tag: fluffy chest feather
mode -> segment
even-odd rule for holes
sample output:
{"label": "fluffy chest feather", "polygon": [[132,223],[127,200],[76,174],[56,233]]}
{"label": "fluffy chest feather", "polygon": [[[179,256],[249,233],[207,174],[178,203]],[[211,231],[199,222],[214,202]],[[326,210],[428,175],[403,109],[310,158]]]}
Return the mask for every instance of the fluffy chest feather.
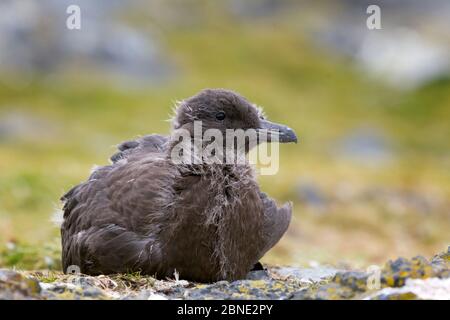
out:
{"label": "fluffy chest feather", "polygon": [[256,255],[260,250],[262,233],[263,207],[259,194],[259,190],[254,177],[252,167],[245,165],[240,166],[214,167],[197,168],[183,173],[178,184],[189,185],[188,189],[180,191],[180,202],[176,205],[178,225],[172,234],[170,242],[175,245],[173,254],[177,257],[181,250],[190,250],[192,258],[181,261],[175,261],[177,265],[186,265],[185,269],[191,271],[196,269],[193,265],[211,265],[211,271],[216,273],[220,278],[230,278],[243,277],[260,257]]}

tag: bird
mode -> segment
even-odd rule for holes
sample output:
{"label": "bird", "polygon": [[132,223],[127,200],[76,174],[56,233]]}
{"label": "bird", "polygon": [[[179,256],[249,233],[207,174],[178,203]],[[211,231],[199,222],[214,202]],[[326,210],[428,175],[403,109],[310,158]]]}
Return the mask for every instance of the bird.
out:
{"label": "bird", "polygon": [[[63,221],[61,227],[62,261],[64,273],[74,267],[84,274],[93,275],[138,272],[161,279],[172,278],[176,273],[179,278],[204,283],[226,280],[231,281],[244,278],[267,252],[275,246],[288,229],[292,214],[292,203],[288,202],[280,206],[259,188],[254,166],[247,162],[236,164],[222,163],[178,164],[171,160],[171,154],[177,142],[176,133],[184,130],[192,136],[195,121],[201,121],[205,129],[214,129],[222,133],[228,130],[243,129],[269,133],[267,141],[280,143],[297,142],[297,136],[290,127],[269,121],[260,107],[250,102],[240,94],[226,89],[203,89],[194,96],[177,102],[172,120],[171,134],[167,135],[152,134],[121,143],[109,164],[95,169],[86,181],[75,186],[62,196],[63,208]],[[246,143],[245,154],[258,143],[252,144]]]}

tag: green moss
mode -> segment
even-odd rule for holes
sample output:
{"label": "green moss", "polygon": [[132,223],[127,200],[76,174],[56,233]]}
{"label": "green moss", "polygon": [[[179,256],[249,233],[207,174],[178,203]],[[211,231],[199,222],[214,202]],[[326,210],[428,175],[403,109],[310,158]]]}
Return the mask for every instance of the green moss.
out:
{"label": "green moss", "polygon": [[39,281],[45,283],[52,283],[60,279],[61,278],[61,274],[59,273],[48,271],[50,272],[38,272],[31,274]]}

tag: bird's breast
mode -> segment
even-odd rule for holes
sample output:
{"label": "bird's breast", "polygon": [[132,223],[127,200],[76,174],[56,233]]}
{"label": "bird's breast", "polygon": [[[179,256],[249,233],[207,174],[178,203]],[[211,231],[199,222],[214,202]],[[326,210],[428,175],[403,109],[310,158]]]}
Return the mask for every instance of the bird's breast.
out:
{"label": "bird's breast", "polygon": [[174,264],[178,265],[178,268],[200,273],[211,272],[211,276],[221,278],[231,278],[242,277],[259,258],[256,254],[260,253],[263,209],[259,194],[259,190],[256,182],[247,176],[228,175],[226,171],[222,176],[215,172],[211,175],[204,175],[186,176],[183,183],[190,186],[180,192],[180,202],[177,206],[177,228],[172,232],[171,247],[172,254],[175,258]]}

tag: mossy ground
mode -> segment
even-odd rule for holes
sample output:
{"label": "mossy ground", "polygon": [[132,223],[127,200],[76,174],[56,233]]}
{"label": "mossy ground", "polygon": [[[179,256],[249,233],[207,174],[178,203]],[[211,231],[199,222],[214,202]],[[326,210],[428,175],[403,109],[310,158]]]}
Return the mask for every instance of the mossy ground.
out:
{"label": "mossy ground", "polygon": [[[375,275],[371,272],[335,269],[330,275],[330,267],[323,269],[318,267],[307,270],[299,268],[270,267],[265,271],[253,271],[244,279],[231,282],[224,281],[208,284],[195,283],[175,278],[174,279],[158,280],[152,277],[135,273],[131,274],[103,275],[95,277],[77,274],[73,275],[65,275],[57,271],[22,271],[0,270],[0,299],[104,299],[191,299],[195,300],[224,299],[240,300],[253,299],[325,299],[329,300],[352,299],[446,299],[450,296],[450,246],[449,251],[435,256],[430,261],[420,256],[410,259],[401,258],[387,262],[376,276],[375,282],[370,278]],[[314,274],[314,279],[300,276],[302,274]]]}

